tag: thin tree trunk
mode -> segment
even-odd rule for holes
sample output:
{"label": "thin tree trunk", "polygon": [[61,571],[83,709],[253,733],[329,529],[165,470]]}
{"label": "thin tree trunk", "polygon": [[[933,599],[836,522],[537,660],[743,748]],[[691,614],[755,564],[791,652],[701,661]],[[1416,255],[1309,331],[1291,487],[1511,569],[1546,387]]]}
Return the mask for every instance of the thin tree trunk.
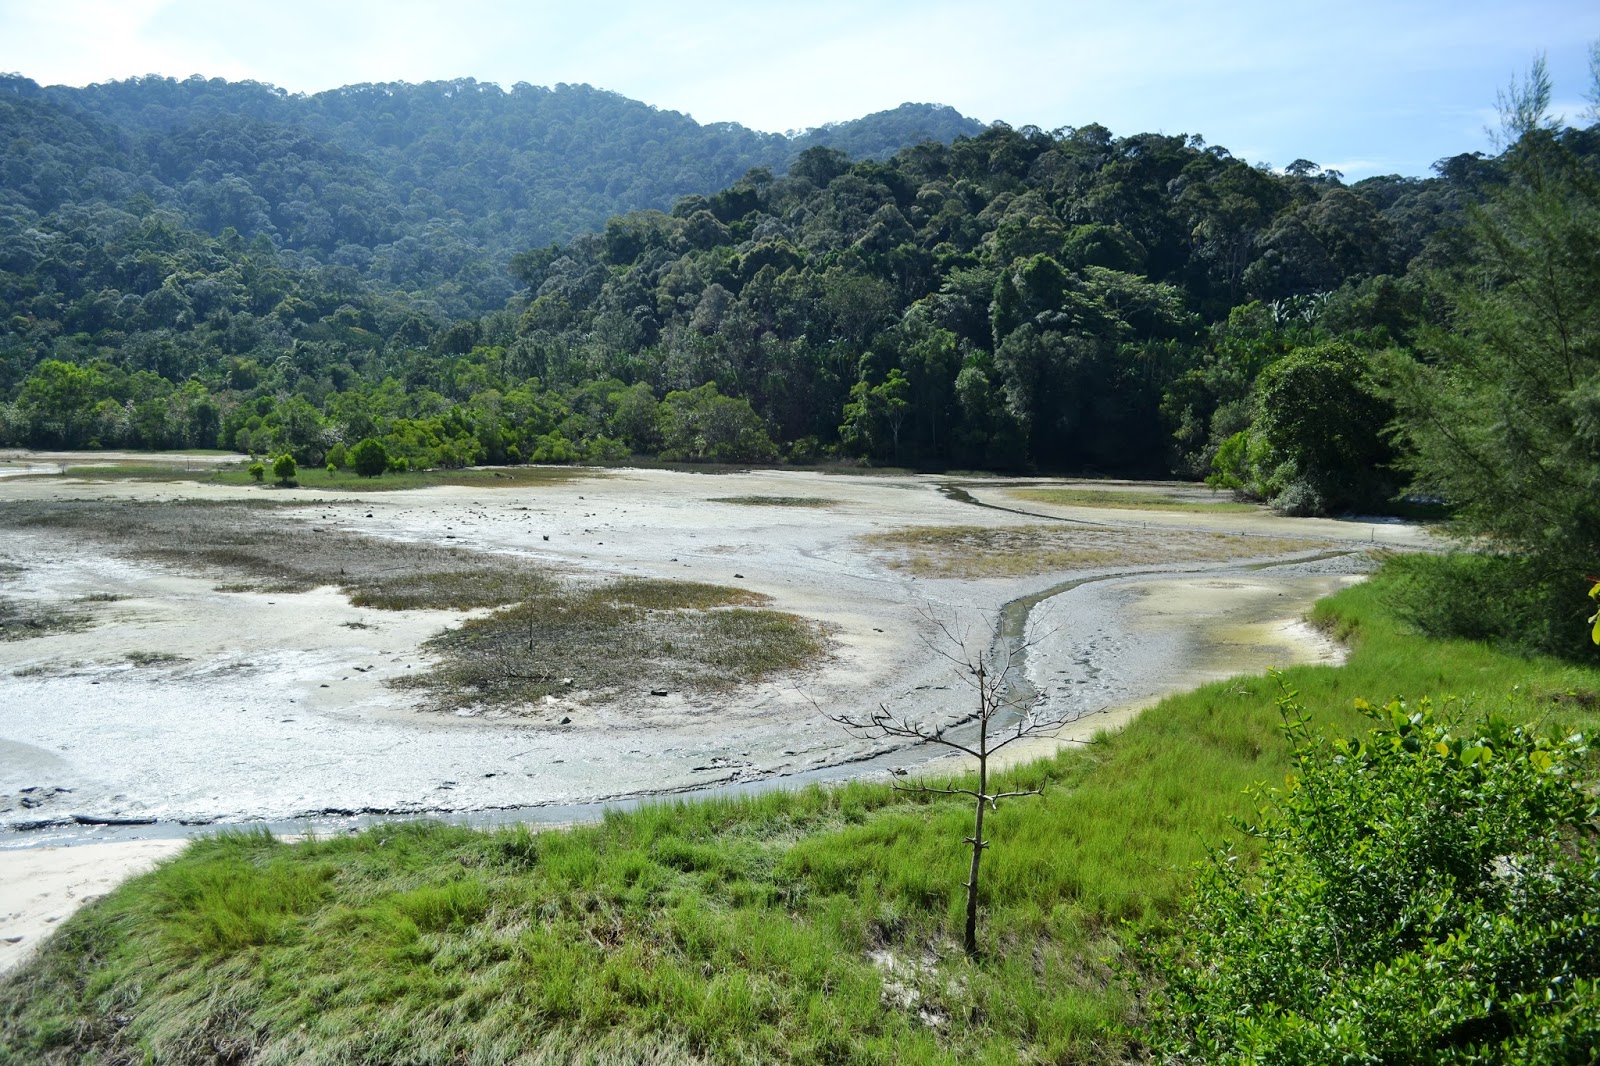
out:
{"label": "thin tree trunk", "polygon": [[964,948],[969,957],[977,954],[976,932],[978,905],[978,889],[981,854],[983,849],[982,832],[984,817],[984,800],[978,799],[976,808],[974,836],[967,896]]}
{"label": "thin tree trunk", "polygon": [[969,957],[975,957],[977,952],[976,930],[977,924],[979,880],[981,856],[984,845],[983,837],[984,805],[987,792],[987,756],[986,745],[987,721],[981,726],[980,739],[979,773],[980,777],[975,813],[975,827],[972,842],[973,847],[967,897],[964,949]]}

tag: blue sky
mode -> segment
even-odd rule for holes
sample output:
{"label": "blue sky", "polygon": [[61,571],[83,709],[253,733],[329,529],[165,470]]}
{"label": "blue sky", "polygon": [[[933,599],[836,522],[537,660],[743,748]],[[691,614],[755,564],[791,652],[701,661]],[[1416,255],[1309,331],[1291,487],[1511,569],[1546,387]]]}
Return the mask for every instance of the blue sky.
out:
{"label": "blue sky", "polygon": [[1198,134],[1254,162],[1284,165],[1300,157],[1342,170],[1352,179],[1375,173],[1425,174],[1434,159],[1487,147],[1495,96],[1539,49],[1548,52],[1558,111],[1576,122],[1587,108],[1587,43],[1600,37],[1600,2],[1323,2],[1166,3],[1137,0],[1041,3],[1033,0],[744,3],[509,3],[492,0],[278,0],[243,4],[217,0],[0,0],[0,67],[48,83],[81,84],[149,73],[260,79],[297,91],[316,91],[354,82],[469,77],[506,84],[584,82],[709,121],[735,121],[763,130],[794,130],[915,101],[945,102],[974,117],[1049,128],[1101,122],[1118,135],[1149,130]]}

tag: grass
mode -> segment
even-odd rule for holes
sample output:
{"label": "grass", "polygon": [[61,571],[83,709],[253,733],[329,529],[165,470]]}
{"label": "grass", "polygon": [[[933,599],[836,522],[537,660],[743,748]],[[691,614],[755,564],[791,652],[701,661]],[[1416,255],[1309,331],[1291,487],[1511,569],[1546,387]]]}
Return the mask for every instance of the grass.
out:
{"label": "grass", "polygon": [[[564,483],[576,480],[600,478],[608,475],[590,468],[559,466],[526,466],[516,467],[413,471],[365,478],[345,470],[330,475],[325,468],[303,467],[296,473],[296,486],[326,491],[359,493],[427,488],[437,486],[462,486],[478,488],[519,487]],[[38,474],[26,476],[38,478],[68,477],[93,481],[134,480],[169,482],[187,481],[211,484],[253,487],[257,485],[244,465],[213,467],[190,471],[171,464],[70,465],[60,474]],[[258,486],[265,491],[277,488],[270,477]]]}
{"label": "grass", "polygon": [[1011,489],[1007,494],[1017,499],[1059,506],[1173,511],[1203,513],[1254,513],[1264,510],[1259,505],[1231,500],[1200,500],[1154,492],[1075,488]]}
{"label": "grass", "polygon": [[135,650],[125,653],[124,657],[126,661],[135,666],[143,668],[161,666],[175,665],[191,661],[188,657],[167,652]]}
{"label": "grass", "polygon": [[769,598],[744,590],[706,584],[645,579],[627,579],[599,586],[555,585],[525,601],[445,631],[425,645],[441,662],[422,676],[403,678],[400,684],[429,692],[438,707],[529,707],[547,695],[575,692],[610,693],[625,688],[646,689],[663,685],[694,690],[725,689],[810,665],[826,653],[826,641],[816,624],[794,615],[760,608]]}
{"label": "grass", "polygon": [[[1139,1059],[1137,1002],[1110,972],[1127,940],[1160,935],[1198,860],[1223,838],[1249,849],[1227,820],[1252,814],[1243,789],[1257,781],[1281,781],[1287,765],[1270,678],[1243,676],[1166,700],[1094,746],[1007,772],[1008,787],[1044,787],[1044,796],[1003,804],[991,820],[993,846],[985,859],[980,958],[968,961],[957,949],[969,810],[962,804],[866,784],[648,807],[568,831],[476,831],[427,823],[391,825],[335,839],[286,844],[259,833],[197,840],[180,857],[83,908],[0,991],[0,1061],[50,1064],[136,1060],[169,1063],[678,1063],[682,1062],[1085,1063]],[[1505,710],[1553,728],[1593,728],[1600,671],[1544,659],[1520,659],[1479,644],[1418,638],[1388,614],[1382,577],[1319,604],[1314,619],[1353,644],[1348,664],[1285,671],[1321,729],[1343,733],[1361,726],[1351,700],[1456,693],[1461,715]],[[911,963],[887,972],[886,955]]]}
{"label": "grass", "polygon": [[835,505],[838,501],[829,498],[809,496],[781,496],[743,495],[711,498],[707,502],[752,506],[823,508]]}
{"label": "grass", "polygon": [[90,620],[84,613],[61,608],[51,603],[0,596],[0,642],[23,640],[55,633],[78,631],[88,627]]}
{"label": "grass", "polygon": [[216,467],[209,463],[196,470],[188,470],[175,464],[137,464],[73,465],[64,467],[59,474],[40,474],[22,475],[28,478],[45,478],[64,477],[93,481],[132,480],[169,482],[210,480],[215,475]]}
{"label": "grass", "polygon": [[868,534],[862,539],[889,565],[921,576],[971,579],[1014,576],[1096,567],[1173,562],[1204,562],[1276,556],[1331,547],[1327,542],[1296,538],[1269,537],[1178,530],[1048,525],[1005,527],[964,526],[922,527]]}

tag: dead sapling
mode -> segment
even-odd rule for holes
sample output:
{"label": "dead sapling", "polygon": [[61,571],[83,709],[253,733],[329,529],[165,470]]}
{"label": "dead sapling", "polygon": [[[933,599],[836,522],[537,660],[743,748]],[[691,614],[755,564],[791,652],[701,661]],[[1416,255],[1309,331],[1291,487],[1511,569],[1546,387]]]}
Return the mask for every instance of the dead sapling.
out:
{"label": "dead sapling", "polygon": [[952,664],[976,695],[976,713],[931,720],[893,712],[883,703],[871,715],[824,714],[856,738],[868,740],[904,739],[941,745],[973,757],[977,762],[977,788],[932,785],[921,779],[911,783],[891,782],[895,790],[916,793],[968,796],[974,802],[974,830],[963,842],[971,846],[963,947],[969,957],[977,954],[977,923],[981,858],[990,842],[984,838],[985,811],[997,811],[1002,800],[1043,794],[1039,789],[990,792],[990,758],[1010,745],[1029,738],[1053,738],[1069,720],[1064,710],[1050,711],[1029,685],[1012,685],[1013,676],[1021,672],[1027,651],[1037,640],[1010,639],[998,625],[986,628],[984,645],[975,651],[968,634],[943,619],[929,617],[941,640],[928,640],[929,647]]}

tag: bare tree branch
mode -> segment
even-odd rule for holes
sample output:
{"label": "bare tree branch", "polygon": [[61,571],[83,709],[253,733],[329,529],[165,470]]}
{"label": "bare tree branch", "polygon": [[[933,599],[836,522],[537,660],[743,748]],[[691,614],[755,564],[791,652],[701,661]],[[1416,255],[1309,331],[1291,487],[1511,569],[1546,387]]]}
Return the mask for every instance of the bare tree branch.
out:
{"label": "bare tree branch", "polygon": [[[924,638],[929,649],[950,664],[977,696],[974,714],[948,715],[941,721],[930,722],[908,713],[895,713],[884,703],[869,714],[828,714],[807,697],[818,712],[856,738],[866,740],[899,739],[941,745],[977,759],[977,789],[951,784],[931,785],[921,778],[910,784],[892,783],[892,788],[900,792],[968,797],[973,801],[974,831],[964,842],[972,848],[968,882],[964,948],[970,956],[977,953],[976,930],[981,855],[990,843],[983,838],[984,811],[998,811],[999,801],[1043,794],[1038,788],[989,792],[990,756],[1022,739],[1054,737],[1069,719],[1048,713],[1039,694],[1024,680],[1014,683],[1025,666],[1028,651],[1047,635],[1035,628],[1031,638],[1026,631],[1014,638],[1005,633],[1002,619],[997,618],[986,629],[984,646],[974,652],[969,630],[955,614],[938,614],[925,605],[921,615],[935,636]],[[948,734],[961,729],[961,740]],[[974,734],[969,740],[965,726]]]}

